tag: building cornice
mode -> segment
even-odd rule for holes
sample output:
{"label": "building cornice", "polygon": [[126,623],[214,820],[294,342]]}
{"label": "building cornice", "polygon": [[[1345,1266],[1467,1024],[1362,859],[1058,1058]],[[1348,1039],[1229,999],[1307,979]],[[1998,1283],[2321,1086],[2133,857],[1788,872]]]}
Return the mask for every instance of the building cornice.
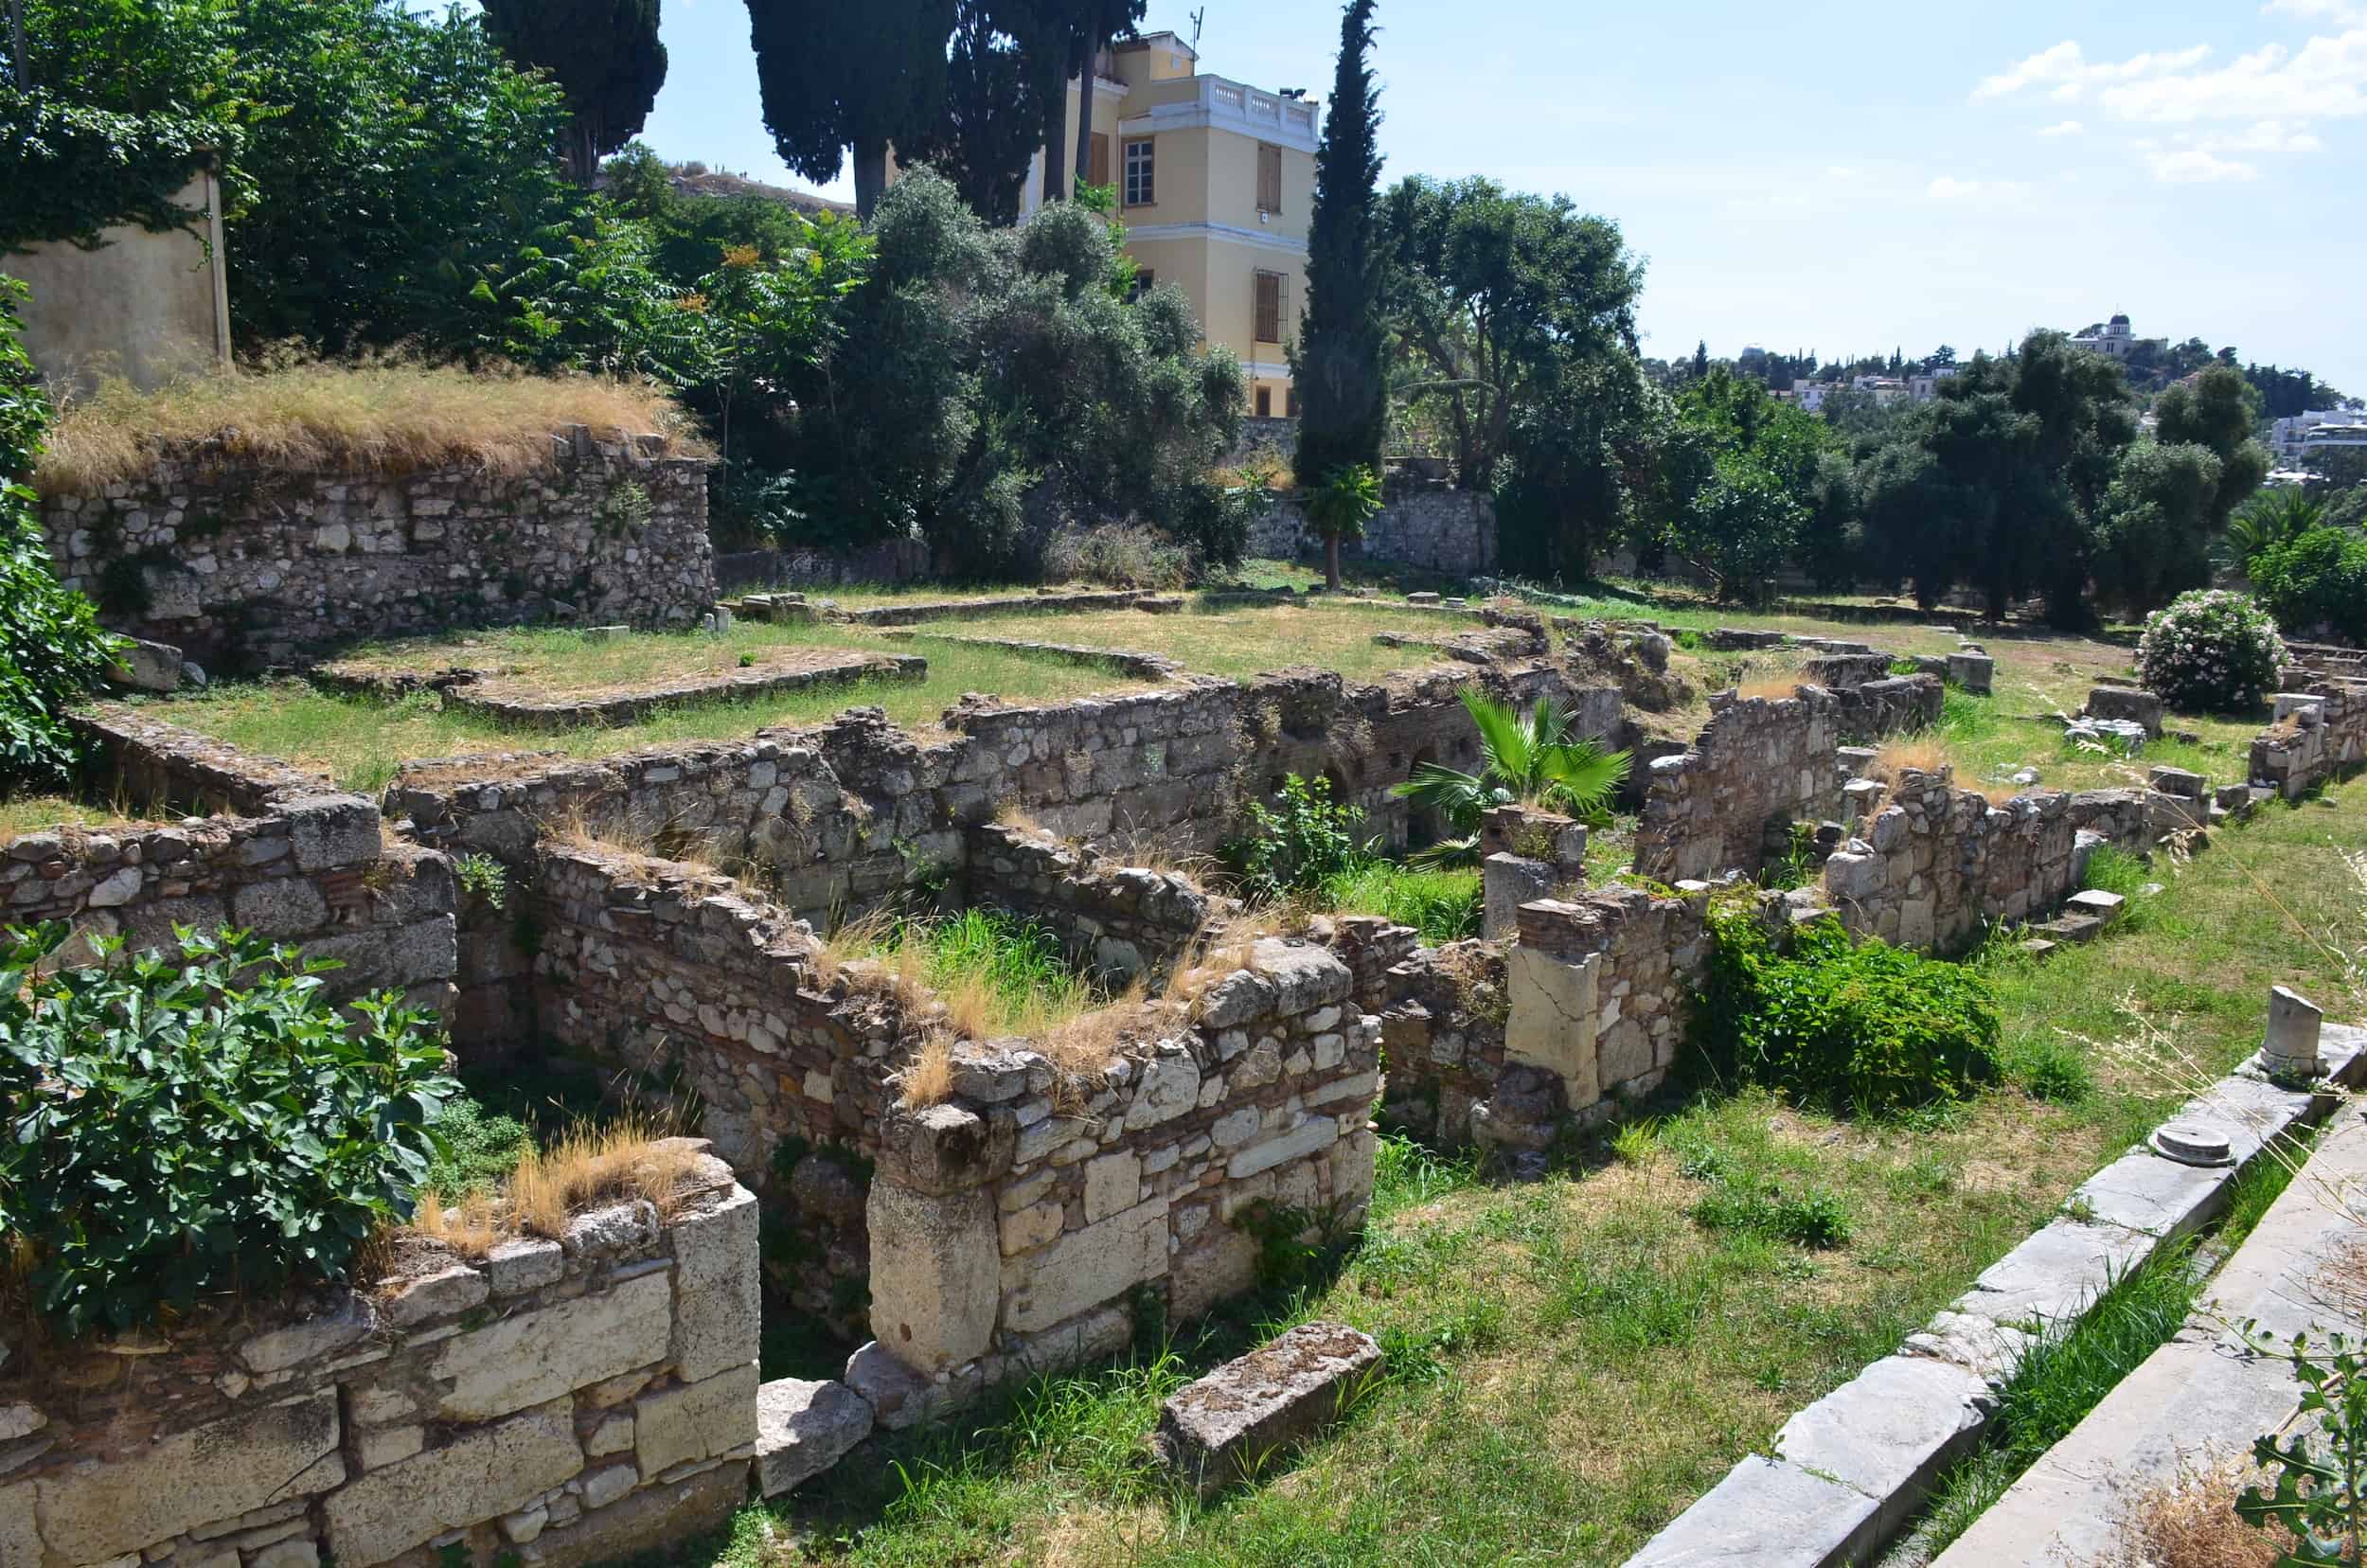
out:
{"label": "building cornice", "polygon": [[1203,239],[1222,240],[1304,258],[1308,253],[1305,240],[1242,226],[1210,222],[1127,224],[1127,241],[1167,241]]}

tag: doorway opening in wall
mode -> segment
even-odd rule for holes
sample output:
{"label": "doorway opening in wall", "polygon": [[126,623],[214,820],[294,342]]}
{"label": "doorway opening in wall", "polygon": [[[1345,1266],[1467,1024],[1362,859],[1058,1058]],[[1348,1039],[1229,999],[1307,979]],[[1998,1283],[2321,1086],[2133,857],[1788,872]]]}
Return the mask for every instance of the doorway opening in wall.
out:
{"label": "doorway opening in wall", "polygon": [[1259,418],[1272,418],[1272,390],[1262,385],[1255,388],[1254,400],[1255,416]]}

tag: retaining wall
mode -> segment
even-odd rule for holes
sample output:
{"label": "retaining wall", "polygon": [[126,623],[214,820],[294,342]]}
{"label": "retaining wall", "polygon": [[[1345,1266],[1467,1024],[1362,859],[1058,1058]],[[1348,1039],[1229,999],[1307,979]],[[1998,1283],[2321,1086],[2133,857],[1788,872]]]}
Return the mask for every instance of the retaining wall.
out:
{"label": "retaining wall", "polygon": [[1892,787],[1885,806],[1824,867],[1824,887],[1849,929],[1904,946],[1954,952],[1978,937],[1986,921],[2024,919],[2050,910],[2076,886],[2083,857],[2076,854],[2071,795],[2059,791],[2027,793],[1997,806],[1976,792],[1952,789],[1949,769],[1933,773],[1907,770]]}
{"label": "retaining wall", "polygon": [[322,982],[337,1001],[387,988],[402,993],[409,1004],[450,1013],[456,962],[454,881],[446,856],[383,834],[377,807],[293,770],[255,764],[203,738],[112,708],[80,719],[84,732],[104,738],[97,769],[131,793],[133,779],[150,786],[133,798],[229,796],[240,812],[101,829],[68,828],[23,834],[0,846],[0,924],[65,921],[75,933],[64,950],[70,961],[90,962],[97,938],[121,937],[131,952],[177,952],[175,925],[210,933],[227,924],[339,964]]}
{"label": "retaining wall", "polygon": [[199,662],[248,668],[289,661],[303,650],[372,636],[554,618],[686,626],[713,602],[716,591],[706,526],[705,461],[667,456],[665,437],[649,436],[596,443],[578,427],[555,438],[551,465],[528,476],[496,476],[460,465],[398,474],[272,470],[204,446],[160,454],[145,474],[95,494],[51,494],[42,504],[44,525],[61,579],[96,598],[110,628],[178,646]]}
{"label": "retaining wall", "polygon": [[203,1313],[144,1335],[137,1354],[102,1340],[20,1354],[0,1388],[17,1441],[0,1498],[0,1540],[15,1568],[71,1568],[131,1561],[187,1568],[354,1568],[517,1557],[537,1564],[569,1565],[667,1545],[718,1524],[745,1496],[756,1435],[758,1309],[755,1202],[711,1156],[670,1222],[643,1201],[578,1217],[562,1240],[521,1239],[501,1245],[480,1265],[443,1256],[375,1296],[330,1290],[279,1306]]}
{"label": "retaining wall", "polygon": [[1213,979],[1193,1004],[1149,1003],[1125,1029],[1121,1052],[1095,1082],[1063,1094],[1046,1059],[1013,1043],[957,1051],[951,1099],[889,1117],[869,1200],[873,1341],[849,1361],[846,1381],[872,1401],[883,1426],[909,1425],[1005,1380],[1122,1350],[1141,1323],[1188,1320],[1254,1285],[1260,1223],[1295,1230],[1320,1213],[1353,1225],[1370,1199],[1376,1142],[1365,1128],[1378,1084],[1379,1021],[1352,1009],[1350,970],[1321,945],[1268,938],[1256,942],[1244,966]]}
{"label": "retaining wall", "polygon": [[[1343,543],[1344,559],[1404,564],[1461,576],[1493,571],[1497,559],[1497,524],[1491,499],[1483,493],[1393,476],[1385,489],[1383,508],[1367,524],[1361,540]],[[1253,525],[1245,554],[1288,560],[1323,554],[1324,541],[1308,525],[1296,499],[1280,496],[1267,513]]]}
{"label": "retaining wall", "polygon": [[1065,845],[1041,832],[1001,824],[987,824],[974,830],[968,859],[968,902],[973,907],[999,908],[1043,927],[1059,938],[1070,960],[1120,984],[1146,971],[1164,971],[1209,929],[1213,918],[1236,906],[1230,900],[1206,894],[1184,875],[1120,864],[1092,849]]}

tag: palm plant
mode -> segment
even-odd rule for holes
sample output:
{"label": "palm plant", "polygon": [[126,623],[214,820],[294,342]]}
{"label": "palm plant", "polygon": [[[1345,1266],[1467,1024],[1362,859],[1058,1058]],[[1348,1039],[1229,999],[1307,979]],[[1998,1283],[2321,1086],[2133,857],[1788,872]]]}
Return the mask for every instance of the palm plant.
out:
{"label": "palm plant", "polygon": [[1327,589],[1336,593],[1342,588],[1341,556],[1343,541],[1361,538],[1366,524],[1382,508],[1383,499],[1379,476],[1369,465],[1352,464],[1333,469],[1319,485],[1308,488],[1302,500],[1307,519],[1325,542]]}
{"label": "palm plant", "polygon": [[2272,547],[2288,542],[2323,524],[2325,510],[2322,501],[2309,495],[2301,486],[2278,486],[2255,496],[2228,520],[2224,553],[2230,564],[2248,570],[2251,561]]}
{"label": "palm plant", "polygon": [[1549,697],[1540,697],[1527,715],[1466,688],[1460,696],[1481,737],[1484,757],[1477,776],[1433,762],[1417,763],[1410,779],[1394,787],[1393,793],[1438,814],[1455,834],[1408,858],[1413,864],[1439,866],[1476,864],[1481,815],[1497,805],[1526,803],[1581,818],[1599,814],[1611,795],[1628,778],[1631,761],[1627,751],[1604,751],[1590,740],[1571,737],[1572,716]]}

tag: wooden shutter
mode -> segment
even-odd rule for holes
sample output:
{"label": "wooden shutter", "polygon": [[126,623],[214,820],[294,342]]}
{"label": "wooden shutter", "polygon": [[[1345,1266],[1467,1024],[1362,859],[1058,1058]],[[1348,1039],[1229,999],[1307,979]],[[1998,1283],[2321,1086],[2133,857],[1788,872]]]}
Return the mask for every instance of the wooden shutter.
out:
{"label": "wooden shutter", "polygon": [[1256,417],[1267,418],[1272,416],[1271,388],[1261,385],[1255,389],[1255,412]]}
{"label": "wooden shutter", "polygon": [[1257,204],[1262,212],[1280,213],[1282,201],[1282,149],[1269,144],[1259,144],[1258,150]]}
{"label": "wooden shutter", "polygon": [[1110,136],[1106,134],[1095,133],[1091,137],[1088,183],[1096,186],[1108,186],[1111,182],[1110,160]]}
{"label": "wooden shutter", "polygon": [[1280,343],[1284,276],[1275,273],[1259,271],[1255,274],[1255,339],[1262,343]]}

